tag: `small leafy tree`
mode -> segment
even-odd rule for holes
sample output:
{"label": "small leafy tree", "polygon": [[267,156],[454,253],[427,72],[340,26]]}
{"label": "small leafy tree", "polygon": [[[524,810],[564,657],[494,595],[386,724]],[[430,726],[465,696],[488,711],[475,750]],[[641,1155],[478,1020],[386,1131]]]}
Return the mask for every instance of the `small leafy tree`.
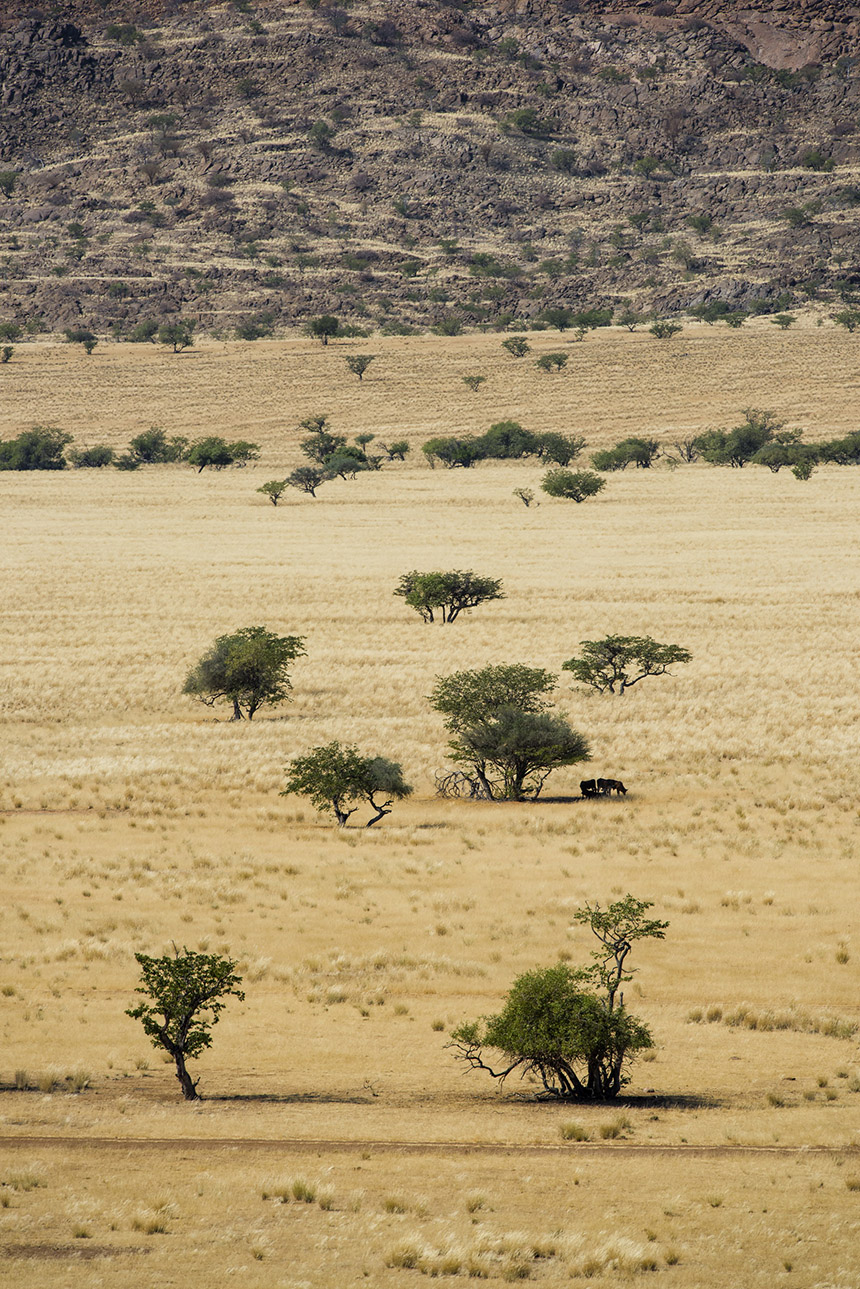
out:
{"label": "small leafy tree", "polygon": [[473,392],[477,392],[481,385],[486,382],[487,377],[483,375],[467,375],[462,378],[464,384]]}
{"label": "small leafy tree", "polygon": [[618,443],[614,448],[593,454],[592,463],[596,469],[603,471],[625,470],[632,463],[638,468],[651,468],[652,462],[661,455],[661,447],[657,440],[632,437]]}
{"label": "small leafy tree", "polygon": [[410,450],[410,443],[406,440],[397,440],[388,445],[381,443],[379,445],[383,450],[389,460],[399,460],[404,461]]}
{"label": "small leafy tree", "polygon": [[784,313],[780,313],[771,319],[772,324],[778,326],[781,330],[786,330],[792,326],[797,320],[795,315]]}
{"label": "small leafy tree", "polygon": [[166,346],[170,346],[174,353],[180,352],[192,346],[194,342],[193,332],[196,325],[195,320],[185,319],[180,319],[174,322],[162,324],[158,327],[157,334],[158,342]]}
{"label": "small leafy tree", "polygon": [[471,726],[463,728],[449,744],[449,755],[455,763],[469,766],[490,799],[513,800],[537,799],[548,775],[553,769],[590,759],[590,750],[586,738],[571,727],[566,716],[549,712],[531,713],[512,708],[505,708]]}
{"label": "small leafy tree", "polygon": [[565,466],[582,453],[586,445],[584,437],[575,435],[570,436],[550,431],[537,435],[537,457],[542,460]]}
{"label": "small leafy tree", "polygon": [[236,973],[236,962],[219,955],[208,955],[174,947],[174,954],[156,958],[137,952],[135,957],[141,969],[141,983],[135,991],[146,999],[124,1013],[140,1021],[154,1045],[167,1051],[175,1063],[176,1072],[185,1100],[199,1100],[198,1081],[192,1079],[185,1062],[198,1056],[212,1043],[211,1030],[218,1020],[226,997],[233,996],[244,1001],[244,992],[239,988],[243,979]]}
{"label": "small leafy tree", "polygon": [[671,320],[656,320],[649,329],[650,333],[656,338],[662,340],[669,340],[682,330],[682,325]]}
{"label": "small leafy tree", "polygon": [[363,375],[375,358],[376,355],[360,354],[346,356],[346,362],[347,366],[352,373],[357,375],[361,382]]}
{"label": "small leafy tree", "polygon": [[340,323],[337,317],[330,315],[323,315],[309,321],[307,328],[309,334],[315,338],[320,340],[323,345],[327,346],[331,338],[337,337],[340,332]]}
{"label": "small leafy tree", "polygon": [[704,459],[713,464],[742,468],[757,455],[766,444],[774,442],[784,445],[798,443],[801,431],[794,429],[787,429],[784,421],[778,419],[773,412],[750,407],[744,410],[745,421],[730,431],[715,429],[707,431],[694,440],[694,445]]}
{"label": "small leafy tree", "polygon": [[229,443],[219,436],[210,436],[191,445],[185,459],[198,470],[198,474],[208,467],[218,470],[234,464],[244,464],[247,460],[255,459],[259,451],[259,445],[243,441]]}
{"label": "small leafy tree", "polygon": [[316,489],[325,480],[326,476],[323,470],[308,466],[296,468],[287,478],[286,482],[288,486],[296,488],[314,497],[316,496]]}
{"label": "small leafy tree", "polygon": [[852,333],[860,327],[860,309],[852,307],[848,307],[833,315],[833,321],[838,325],[842,326],[847,330]]}
{"label": "small leafy tree", "polygon": [[556,767],[589,759],[588,741],[570,727],[565,717],[550,712],[549,693],[556,687],[556,679],[548,671],[519,664],[501,664],[439,677],[430,698],[431,705],[445,717],[445,726],[454,737],[449,744],[451,757],[456,763],[468,765],[488,800],[537,798],[548,774]]}
{"label": "small leafy tree", "polygon": [[64,333],[66,338],[67,343],[76,343],[81,345],[84,349],[87,356],[90,356],[94,350],[98,342],[96,335],[89,328],[83,327],[65,329]]}
{"label": "small leafy tree", "polygon": [[435,437],[422,444],[422,450],[431,466],[434,467],[437,460],[442,462],[448,468],[470,468],[484,456],[483,445],[480,439],[470,436]]}
{"label": "small leafy tree", "polygon": [[70,461],[75,468],[103,468],[114,463],[115,456],[114,449],[105,445],[99,445],[88,448],[72,450],[69,454]]}
{"label": "small leafy tree", "polygon": [[408,605],[416,610],[427,624],[434,621],[434,612],[441,612],[441,623],[452,623],[463,611],[476,607],[484,602],[505,598],[499,579],[478,576],[472,572],[454,571],[421,573],[414,571],[402,575],[394,594],[403,598]]}
{"label": "small leafy tree", "polygon": [[[503,1082],[512,1073],[540,1078],[545,1094],[559,1099],[597,1101],[615,1099],[630,1080],[624,1069],[638,1052],[655,1046],[648,1026],[627,1012],[620,987],[634,974],[625,963],[634,943],[642,939],[664,939],[668,923],[646,916],[652,904],[628,894],[605,908],[588,904],[574,912],[574,920],[588,926],[600,943],[590,967],[575,968],[562,964],[526,973],[514,982],[500,1014],[462,1025],[453,1031],[449,1045],[455,1057]],[[501,1053],[506,1067],[496,1070],[483,1058],[487,1048]]]}
{"label": "small leafy tree", "polygon": [[521,358],[531,351],[531,346],[525,337],[521,336],[511,336],[502,342],[502,347],[508,351],[514,358]]}
{"label": "small leafy tree", "polygon": [[256,490],[268,497],[273,506],[277,507],[279,501],[288,484],[288,480],[270,480]]}
{"label": "small leafy tree", "polygon": [[[289,777],[283,795],[293,793],[309,797],[319,811],[331,811],[342,828],[359,805],[348,806],[350,802],[368,802],[374,813],[365,826],[370,827],[388,814],[393,800],[406,798],[413,790],[404,780],[400,765],[381,756],[365,757],[352,745],[342,746],[337,740],[328,745],[315,748],[304,757],[295,758],[288,767]],[[386,798],[381,802],[376,800],[377,795]]]}
{"label": "small leafy tree", "polygon": [[606,481],[591,472],[576,472],[561,468],[548,471],[541,483],[541,487],[549,496],[572,500],[579,503],[600,492],[605,486]]}
{"label": "small leafy tree", "polygon": [[175,462],[181,460],[188,446],[188,440],[181,436],[175,436],[168,440],[166,432],[158,426],[153,426],[148,430],[142,432],[131,440],[129,446],[131,453],[143,464],[157,464]]}
{"label": "small leafy tree", "polygon": [[233,704],[232,720],[251,719],[261,706],[274,704],[287,700],[292,686],[287,671],[289,664],[298,657],[305,654],[304,638],[296,636],[280,637],[260,626],[253,626],[219,637],[188,674],[182,692],[198,698],[209,707],[223,700]]}
{"label": "small leafy tree", "polygon": [[571,672],[575,679],[599,691],[621,694],[645,677],[667,674],[672,665],[689,662],[692,656],[688,650],[678,645],[660,643],[649,637],[608,636],[600,641],[581,641],[582,656],[570,659],[562,664],[562,669]]}
{"label": "small leafy tree", "polygon": [[532,489],[521,487],[513,489],[513,493],[528,509],[535,501],[535,495]]}
{"label": "small leafy tree", "polygon": [[23,432],[13,440],[0,441],[0,470],[24,471],[35,470],[58,470],[66,468],[65,447],[73,441],[72,435],[55,427],[45,426],[34,426],[31,430]]}
{"label": "small leafy tree", "polygon": [[14,347],[11,345],[4,345],[0,351],[0,361],[4,364],[8,363],[12,357],[14,352]]}
{"label": "small leafy tree", "polygon": [[562,352],[548,352],[540,357],[535,364],[540,370],[547,371],[553,371],[560,372],[567,364],[569,359],[568,355]]}
{"label": "small leafy tree", "polygon": [[308,431],[307,437],[300,441],[300,450],[314,465],[324,466],[333,455],[346,447],[347,441],[345,436],[333,434],[328,428],[328,417],[322,414],[305,418],[298,428]]}

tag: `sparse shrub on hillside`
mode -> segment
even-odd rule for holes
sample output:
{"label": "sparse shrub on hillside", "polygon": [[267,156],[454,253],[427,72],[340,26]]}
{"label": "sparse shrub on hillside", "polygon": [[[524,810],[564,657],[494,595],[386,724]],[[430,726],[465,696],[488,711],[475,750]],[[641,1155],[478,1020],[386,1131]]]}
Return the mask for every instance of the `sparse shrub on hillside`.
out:
{"label": "sparse shrub on hillside", "polygon": [[535,495],[532,489],[522,487],[513,489],[513,493],[528,509],[535,501]]}
{"label": "sparse shrub on hillside", "polygon": [[486,382],[487,377],[483,375],[475,374],[462,377],[463,382],[473,393],[478,391],[481,385]]}
{"label": "sparse shrub on hillside", "polygon": [[463,330],[463,321],[462,317],[456,314],[449,314],[439,321],[432,329],[436,334],[450,337],[460,335]]}
{"label": "sparse shrub on hillside", "polygon": [[572,324],[573,316],[573,311],[563,306],[552,306],[543,310],[540,315],[540,320],[550,327],[562,332],[569,328]]}
{"label": "sparse shrub on hillside", "polygon": [[72,435],[55,427],[35,426],[31,430],[23,432],[13,440],[0,441],[0,470],[19,471],[42,470],[58,470],[66,468],[65,447],[74,440]]}
{"label": "sparse shrub on hillside", "polygon": [[18,172],[11,170],[0,170],[0,192],[7,198],[11,197],[17,182]]}
{"label": "sparse shrub on hillside", "polygon": [[[287,768],[289,777],[282,795],[293,793],[309,797],[318,811],[331,811],[342,828],[359,805],[348,806],[350,802],[366,802],[375,812],[365,826],[370,827],[390,813],[391,802],[410,796],[413,788],[404,781],[400,765],[381,756],[363,757],[356,747],[335,742],[315,748],[307,756],[295,758]],[[383,797],[384,801],[376,801],[377,796]]]}
{"label": "sparse shrub on hillside", "polygon": [[540,357],[535,364],[540,370],[560,372],[567,364],[570,356],[562,352],[548,352]]}
{"label": "sparse shrub on hillside", "polygon": [[145,999],[124,1014],[141,1021],[145,1032],[156,1047],[162,1047],[174,1061],[183,1096],[187,1100],[199,1100],[198,1081],[192,1080],[186,1063],[212,1045],[211,1029],[217,1022],[225,1004],[223,1000],[231,995],[244,1001],[244,992],[239,988],[242,979],[236,972],[237,963],[219,955],[208,955],[174,947],[174,954],[155,959],[139,952],[134,955],[141,969],[141,983],[136,990]]}
{"label": "sparse shrub on hillside", "polygon": [[641,637],[608,636],[598,641],[581,641],[582,656],[563,662],[562,669],[571,672],[576,680],[602,693],[607,692],[621,694],[645,677],[668,674],[669,666],[689,662],[692,656],[688,650],[678,645],[660,643],[647,636]]}
{"label": "sparse shrub on hillside", "polygon": [[591,472],[574,472],[561,467],[547,472],[541,483],[541,489],[550,496],[574,501],[580,503],[601,491],[606,485],[604,480]]}
{"label": "sparse shrub on hillside", "polygon": [[[625,962],[636,939],[663,939],[668,923],[645,916],[652,905],[629,894],[604,908],[588,904],[574,912],[574,920],[588,925],[600,943],[590,967],[575,968],[562,964],[525,973],[514,982],[500,1014],[464,1024],[454,1031],[448,1047],[474,1069],[484,1070],[502,1083],[515,1070],[522,1077],[537,1075],[546,1093],[563,1100],[613,1100],[630,1080],[624,1069],[637,1053],[654,1047],[649,1027],[626,1011],[620,987],[633,977]],[[505,1068],[494,1070],[483,1058],[487,1048],[500,1052]]]}
{"label": "sparse shrub on hillside", "polygon": [[14,353],[14,347],[11,345],[4,345],[0,351],[0,362],[4,364],[8,363],[11,359]]}
{"label": "sparse shrub on hillside", "polygon": [[0,340],[11,341],[17,341],[22,336],[22,328],[16,323],[9,321],[0,323]]}
{"label": "sparse shrub on hillside", "polygon": [[554,150],[550,155],[549,162],[552,169],[561,174],[568,175],[575,175],[577,167],[577,154],[572,148],[559,148]]}
{"label": "sparse shrub on hillside", "polygon": [[402,576],[394,594],[403,598],[408,605],[416,610],[425,622],[433,622],[435,613],[441,612],[441,623],[451,623],[464,611],[489,601],[505,598],[500,580],[476,575],[472,572],[454,571],[421,573],[413,571]]}
{"label": "sparse shrub on hillside", "polygon": [[253,626],[219,637],[187,676],[182,692],[198,698],[209,707],[223,701],[233,704],[232,720],[251,719],[261,706],[275,704],[288,699],[291,685],[287,670],[290,663],[305,653],[304,638],[296,636],[281,637],[259,626]]}
{"label": "sparse shrub on hillside", "polygon": [[269,337],[273,334],[275,315],[270,311],[264,311],[244,320],[236,325],[236,337],[241,340],[248,341],[254,341]]}

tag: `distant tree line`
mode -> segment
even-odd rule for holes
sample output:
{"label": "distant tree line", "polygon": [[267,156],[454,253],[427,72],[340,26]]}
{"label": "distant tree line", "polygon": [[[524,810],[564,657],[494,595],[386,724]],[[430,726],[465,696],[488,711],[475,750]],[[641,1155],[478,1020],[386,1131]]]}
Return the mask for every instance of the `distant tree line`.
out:
{"label": "distant tree line", "polygon": [[143,465],[185,462],[196,467],[199,472],[208,467],[220,469],[230,465],[243,465],[259,457],[259,445],[245,440],[229,442],[218,436],[211,436],[191,442],[183,436],[168,437],[164,430],[155,426],[133,438],[125,452],[118,452],[107,444],[69,450],[67,459],[66,450],[73,441],[72,435],[56,427],[36,426],[11,440],[0,441],[0,470],[62,470],[70,464],[76,468],[101,468],[113,466],[121,470],[132,471]]}

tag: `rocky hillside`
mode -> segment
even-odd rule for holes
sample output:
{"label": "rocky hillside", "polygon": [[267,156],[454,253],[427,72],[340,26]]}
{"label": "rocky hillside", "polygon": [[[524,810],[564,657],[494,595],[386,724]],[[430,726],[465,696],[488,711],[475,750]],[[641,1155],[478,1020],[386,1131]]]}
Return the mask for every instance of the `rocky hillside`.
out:
{"label": "rocky hillside", "polygon": [[56,4],[43,11],[6,2],[0,24],[0,241],[4,266],[0,319],[54,330],[83,325],[124,335],[144,321],[191,316],[210,331],[251,335],[328,312],[362,327],[506,325],[558,304],[674,313],[714,298],[739,308],[851,298],[857,271],[860,198],[857,55],[860,51],[860,7],[817,0],[681,0],[671,4],[643,0],[343,1],[340,7],[276,0]]}

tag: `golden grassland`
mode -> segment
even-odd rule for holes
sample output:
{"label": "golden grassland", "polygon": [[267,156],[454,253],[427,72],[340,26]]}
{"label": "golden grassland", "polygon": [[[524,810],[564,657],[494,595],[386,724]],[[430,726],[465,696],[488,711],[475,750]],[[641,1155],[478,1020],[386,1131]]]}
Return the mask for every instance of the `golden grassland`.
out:
{"label": "golden grassland", "polygon": [[[0,834],[4,897],[0,907],[0,1278],[16,1285],[408,1285],[423,1274],[607,1285],[649,1273],[676,1286],[856,1285],[860,1215],[858,991],[858,471],[824,467],[805,484],[784,473],[687,467],[615,474],[593,502],[523,508],[511,490],[540,483],[533,461],[430,471],[417,448],[430,434],[481,430],[500,418],[584,434],[592,448],[644,431],[668,441],[763,405],[820,438],[855,429],[855,339],[823,326],[788,332],[759,323],[740,334],[695,327],[668,344],[610,331],[574,345],[555,334],[531,336],[536,352],[517,364],[494,337],[366,339],[325,349],[305,341],[210,344],[178,357],[144,346],[21,346],[3,372],[2,437],[41,422],[67,427],[79,442],[121,445],[146,426],[259,440],[262,460],[249,468],[197,475],[183,467],[3,476]],[[547,1105],[519,1082],[502,1093],[452,1060],[444,1044],[457,1021],[494,1010],[518,972],[590,951],[572,909],[632,890],[671,923],[665,942],[642,946],[627,1001],[651,1024],[659,1046],[617,1107]],[[493,661],[523,661],[557,671],[582,641],[615,631],[686,644],[694,662],[618,697],[582,694],[560,679],[557,703],[592,740],[593,762],[553,775],[538,805],[447,802],[433,797],[433,773],[445,765],[445,731],[425,700],[436,675]],[[134,998],[135,951],[160,952],[172,941],[237,957],[248,997],[229,1006],[199,1067],[205,1101],[185,1106],[170,1071],[124,1011]],[[185,673],[215,635],[257,622],[306,637],[307,655],[293,665],[293,702],[240,725],[179,695]],[[336,736],[400,760],[417,793],[374,830],[335,829],[306,803],[278,796],[288,759]],[[296,424],[308,412],[328,412],[336,430],[412,441],[413,459],[272,507],[255,489],[298,461]],[[391,592],[410,568],[461,567],[503,578],[507,598],[446,625],[424,626]],[[627,799],[581,802],[577,781],[595,773],[624,779]],[[563,345],[572,358],[560,377],[536,372],[531,359]],[[345,352],[379,354],[361,385],[345,371]],[[470,371],[489,376],[477,395],[461,384]]]}

